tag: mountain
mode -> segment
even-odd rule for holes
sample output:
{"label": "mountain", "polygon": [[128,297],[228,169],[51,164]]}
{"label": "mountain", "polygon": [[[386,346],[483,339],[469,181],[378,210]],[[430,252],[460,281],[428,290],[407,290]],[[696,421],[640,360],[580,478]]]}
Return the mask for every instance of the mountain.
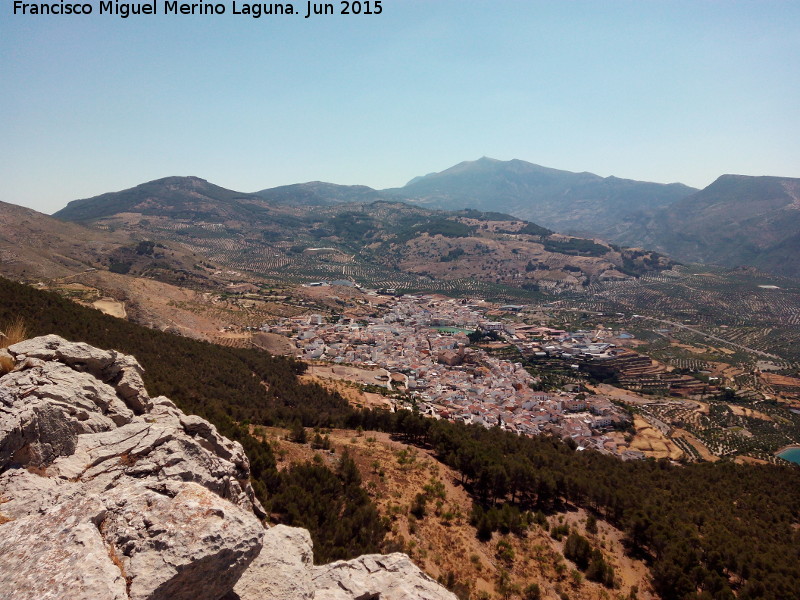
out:
{"label": "mountain", "polygon": [[[469,210],[447,212],[402,202],[363,201],[378,193],[369,188],[311,184],[288,187],[308,193],[295,202],[289,188],[266,194],[273,199],[226,190],[201,179],[172,177],[143,184],[128,190],[72,202],[56,216],[152,241],[168,240],[188,252],[256,278],[295,283],[346,279],[374,287],[446,291],[455,289],[492,292],[491,286],[531,289],[570,289],[609,279],[624,279],[646,271],[668,268],[672,262],[651,252],[623,250],[601,242],[565,236],[503,213]],[[354,194],[361,194],[361,202],[341,202]],[[330,201],[319,202],[323,192]]]}
{"label": "mountain", "polygon": [[520,160],[501,161],[485,157],[475,161],[463,162],[441,172],[415,178],[403,187],[384,191],[401,197],[411,202],[429,207],[449,210],[467,208],[482,210],[500,209],[519,218],[530,220],[560,232],[596,236],[610,240],[619,221],[626,216],[663,207],[683,198],[698,190],[678,183],[662,184],[599,176],[588,172],[577,173],[544,167]]}
{"label": "mountain", "polygon": [[391,198],[391,195],[366,186],[358,185],[348,186],[316,181],[305,183],[289,185],[266,189],[254,194],[272,202],[306,206],[322,205],[321,206],[353,202],[372,202]]}
{"label": "mountain", "polygon": [[344,202],[370,202],[378,199],[401,200],[420,207],[449,210],[470,209],[484,211],[497,209],[557,231],[591,238],[598,237],[618,244],[655,249],[682,261],[719,264],[726,267],[751,266],[779,275],[800,276],[796,258],[800,252],[800,179],[724,175],[702,191],[680,184],[659,184],[553,169],[518,160],[502,161],[484,157],[478,160],[463,162],[441,172],[416,177],[403,187],[378,191],[358,186],[338,186],[318,182],[265,190],[257,194],[289,205],[332,205]]}
{"label": "mountain", "polygon": [[260,202],[260,198],[254,195],[237,192],[217,186],[197,177],[181,177],[173,176],[145,183],[123,191],[107,193],[91,198],[72,201],[64,208],[52,215],[59,219],[81,223],[94,222],[105,217],[123,215],[127,213],[159,217],[167,216],[197,218],[220,222],[228,218],[241,216],[242,211],[247,211],[247,206]]}
{"label": "mountain", "polygon": [[753,266],[769,272],[792,277],[800,276],[800,263],[797,259],[800,254],[800,179],[776,177],[756,177],[736,175],[724,175],[704,189],[642,218],[630,218],[621,227],[617,239],[622,242],[656,248],[684,261],[691,262],[713,263],[728,267]]}

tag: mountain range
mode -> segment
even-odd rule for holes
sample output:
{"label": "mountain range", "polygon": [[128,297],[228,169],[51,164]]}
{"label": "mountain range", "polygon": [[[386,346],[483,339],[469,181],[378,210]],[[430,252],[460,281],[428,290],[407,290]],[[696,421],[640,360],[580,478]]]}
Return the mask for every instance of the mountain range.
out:
{"label": "mountain range", "polygon": [[501,211],[562,233],[606,240],[617,244],[654,249],[680,261],[717,264],[725,267],[752,266],[780,275],[800,277],[800,261],[796,260],[800,246],[800,179],[781,177],[759,177],[736,175],[723,175],[702,191],[679,183],[661,184],[552,169],[519,160],[501,161],[485,157],[478,160],[463,162],[441,172],[414,178],[402,188],[375,190],[361,186],[344,186],[315,182],[262,190],[258,195],[281,203],[331,205],[347,201],[401,200],[419,206],[448,210],[467,209]]}
{"label": "mountain range", "polygon": [[472,208],[480,210],[499,209],[518,217],[533,221],[559,232],[611,239],[609,235],[621,217],[666,206],[698,190],[678,183],[667,185],[609,177],[605,178],[588,172],[576,173],[544,167],[519,160],[501,161],[485,157],[475,161],[463,162],[443,171],[412,179],[406,186],[388,191],[409,201],[440,209],[453,209]]}
{"label": "mountain range", "polygon": [[54,216],[109,231],[123,232],[135,240],[167,240],[217,265],[246,270],[250,275],[298,283],[322,279],[345,279],[375,287],[448,290],[459,280],[466,285],[500,286],[529,289],[576,289],[595,281],[629,278],[647,271],[669,268],[671,261],[649,251],[630,251],[607,243],[558,234],[540,226],[506,214],[474,210],[440,211],[401,201],[397,197],[359,186],[354,188],[321,183],[303,184],[248,194],[231,191],[195,177],[169,177],[119,192],[72,202]]}
{"label": "mountain range", "polygon": [[[684,262],[705,262],[730,267],[745,265],[787,276],[800,276],[800,261],[794,260],[800,249],[800,179],[724,175],[702,191],[679,184],[666,185],[550,169],[519,160],[505,161],[483,158],[414,179],[403,187],[384,190],[319,182],[302,183],[247,193],[230,190],[196,177],[170,177],[88,199],[73,201],[53,216],[72,225],[49,224],[45,215],[6,203],[0,206],[6,225],[0,233],[5,273],[14,276],[64,276],[78,268],[105,266],[138,274],[162,267],[159,279],[179,271],[179,281],[203,279],[193,268],[199,256],[221,266],[249,264],[268,277],[307,277],[358,279],[413,286],[426,279],[454,280],[478,277],[493,284],[540,288],[581,286],[593,280],[630,276],[669,264],[659,253]],[[169,252],[135,252],[138,241],[163,240]],[[646,248],[635,256],[619,246]],[[584,237],[559,236],[580,231]]]}
{"label": "mountain range", "polygon": [[631,215],[620,222],[617,235],[611,238],[618,242],[658,249],[682,261],[717,264],[728,267],[753,266],[768,272],[791,277],[800,275],[800,179],[773,177],[753,177],[737,175],[723,175],[706,188],[687,197],[647,214]]}

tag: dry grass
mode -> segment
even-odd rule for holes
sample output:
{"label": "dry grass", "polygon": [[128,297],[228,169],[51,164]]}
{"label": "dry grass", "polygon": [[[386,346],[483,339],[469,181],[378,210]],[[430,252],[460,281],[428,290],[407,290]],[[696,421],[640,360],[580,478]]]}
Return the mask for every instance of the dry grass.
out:
{"label": "dry grass", "polygon": [[[26,340],[28,335],[27,328],[24,321],[21,317],[17,317],[6,326],[0,333],[0,349],[4,349],[12,345]],[[5,353],[0,356],[0,375],[6,374],[12,371],[16,365],[14,358]]]}
{"label": "dry grass", "polygon": [[17,317],[0,332],[0,348],[5,348],[25,340],[28,336],[27,327],[24,321],[21,317]]}
{"label": "dry grass", "polygon": [[111,561],[119,570],[123,578],[127,580],[127,577],[125,569],[124,564],[118,555],[114,546],[110,544],[107,549],[108,551],[108,555]]}
{"label": "dry grass", "polygon": [[26,468],[27,471],[33,474],[37,475],[41,477],[48,477],[47,471],[47,467],[43,465],[28,465]]}
{"label": "dry grass", "polygon": [[14,359],[10,356],[6,355],[0,355],[0,376],[6,374],[10,372],[14,369],[16,364]]}
{"label": "dry grass", "polygon": [[[280,468],[313,459],[315,454],[333,469],[345,447],[360,469],[364,485],[382,516],[389,519],[391,529],[382,548],[384,552],[398,551],[408,553],[416,564],[434,579],[446,580],[450,575],[463,592],[469,591],[471,599],[487,598],[493,600],[508,598],[519,600],[520,594],[508,596],[499,591],[498,584],[502,574],[506,573],[512,585],[523,591],[531,582],[540,585],[543,598],[558,598],[561,589],[568,590],[570,600],[608,600],[627,596],[631,585],[639,586],[639,600],[655,600],[647,583],[648,572],[645,564],[625,556],[622,542],[623,534],[602,520],[598,522],[599,532],[592,539],[612,561],[622,585],[618,590],[608,590],[596,583],[585,580],[577,587],[570,584],[569,572],[573,565],[563,558],[563,542],[554,541],[546,530],[533,525],[523,536],[494,534],[490,542],[479,542],[469,517],[472,509],[472,498],[458,482],[459,474],[438,461],[432,453],[394,440],[387,433],[334,429],[328,433],[336,454],[312,450],[309,444],[302,445],[287,441],[288,429],[253,427],[252,432],[268,441],[275,451]],[[417,518],[409,511],[417,495],[433,484],[439,484],[439,491],[431,495],[423,518]],[[586,511],[574,510],[550,516],[551,525],[567,519],[585,536]],[[511,545],[515,558],[511,563],[504,563],[497,557],[497,543],[502,540]]]}

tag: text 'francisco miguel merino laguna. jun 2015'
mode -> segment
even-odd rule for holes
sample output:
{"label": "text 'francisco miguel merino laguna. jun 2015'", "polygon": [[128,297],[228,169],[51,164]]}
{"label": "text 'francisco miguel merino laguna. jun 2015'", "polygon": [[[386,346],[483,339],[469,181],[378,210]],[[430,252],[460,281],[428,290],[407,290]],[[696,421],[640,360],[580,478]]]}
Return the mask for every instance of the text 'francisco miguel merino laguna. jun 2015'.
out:
{"label": "text 'francisco miguel merino laguna. jun 2015'", "polygon": [[256,3],[231,1],[227,3],[217,2],[203,2],[187,3],[174,0],[165,0],[161,2],[129,3],[116,0],[101,1],[97,3],[85,2],[67,2],[63,1],[34,3],[15,0],[13,6],[13,15],[111,15],[123,18],[146,15],[192,15],[203,16],[232,14],[259,18],[263,16],[300,15],[306,18],[329,15],[379,15],[383,13],[382,0],[348,0],[332,3],[305,2],[291,3]]}

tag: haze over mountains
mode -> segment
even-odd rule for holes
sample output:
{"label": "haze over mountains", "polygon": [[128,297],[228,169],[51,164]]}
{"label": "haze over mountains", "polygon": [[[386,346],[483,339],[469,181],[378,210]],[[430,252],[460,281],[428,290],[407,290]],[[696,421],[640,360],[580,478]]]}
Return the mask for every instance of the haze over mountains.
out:
{"label": "haze over mountains", "polygon": [[[335,231],[325,228],[322,218],[315,225],[308,219],[314,212],[331,217],[344,214],[344,204],[370,211],[366,206],[384,202],[402,202],[424,209],[498,211],[558,232],[603,240],[626,246],[657,250],[679,261],[711,263],[727,267],[752,266],[784,276],[800,276],[800,261],[794,260],[800,249],[800,179],[724,175],[702,191],[678,183],[661,184],[552,169],[518,160],[502,161],[486,158],[461,163],[444,171],[415,178],[402,188],[375,190],[366,186],[346,186],[316,181],[272,188],[253,193],[234,192],[197,178],[173,177],[146,183],[131,189],[71,202],[54,217],[95,226],[104,220],[124,221],[128,214],[219,223],[234,222],[263,226],[259,237],[271,236],[273,241],[292,232],[324,241],[326,231],[339,241],[349,237],[345,216],[337,216]],[[359,245],[366,247],[370,241],[360,230],[380,222],[371,217],[370,225],[354,225]],[[148,225],[146,218],[139,231],[144,233]],[[451,244],[441,251],[459,250]],[[423,213],[428,220],[433,213]]]}
{"label": "haze over mountains", "polygon": [[401,189],[389,190],[412,202],[420,203],[433,208],[448,209],[474,208],[480,210],[500,210],[564,233],[587,234],[608,239],[620,217],[665,206],[696,191],[682,184],[662,184],[636,181],[611,177],[605,178],[588,172],[576,173],[544,167],[519,160],[501,161],[485,157],[475,161],[463,162],[444,171],[413,179]]}
{"label": "haze over mountains", "polygon": [[[471,289],[476,285],[526,289],[577,289],[596,281],[630,278],[644,272],[669,268],[671,261],[648,251],[632,251],[600,242],[560,235],[537,225],[500,213],[471,210],[445,212],[403,202],[392,196],[363,187],[351,187],[320,183],[302,184],[254,194],[234,192],[195,177],[169,177],[119,192],[72,202],[54,216],[101,229],[127,233],[132,239],[169,240],[212,263],[233,269],[243,269],[258,276],[298,283],[322,279],[333,280],[348,279],[373,287],[400,287],[406,289],[451,289],[454,284]],[[118,269],[133,263],[118,252]]]}
{"label": "haze over mountains", "polygon": [[685,198],[647,214],[632,215],[622,221],[617,234],[609,237],[621,243],[657,249],[685,262],[711,263],[731,267],[746,265],[781,275],[796,277],[800,272],[800,179],[773,177],[753,177],[737,175],[723,175],[706,188]]}
{"label": "haze over mountains", "polygon": [[379,191],[361,186],[339,186],[317,182],[264,190],[256,194],[283,203],[329,205],[344,201],[373,201],[378,198],[398,199],[418,205],[445,210],[471,209],[504,212],[563,233],[602,239],[619,244],[654,249],[680,261],[718,264],[725,267],[752,266],[784,276],[800,277],[800,261],[796,260],[800,246],[800,179],[724,175],[702,191],[679,183],[661,184],[552,169],[519,160],[501,161],[485,157],[478,160],[463,162],[443,171],[415,178],[403,187]]}

